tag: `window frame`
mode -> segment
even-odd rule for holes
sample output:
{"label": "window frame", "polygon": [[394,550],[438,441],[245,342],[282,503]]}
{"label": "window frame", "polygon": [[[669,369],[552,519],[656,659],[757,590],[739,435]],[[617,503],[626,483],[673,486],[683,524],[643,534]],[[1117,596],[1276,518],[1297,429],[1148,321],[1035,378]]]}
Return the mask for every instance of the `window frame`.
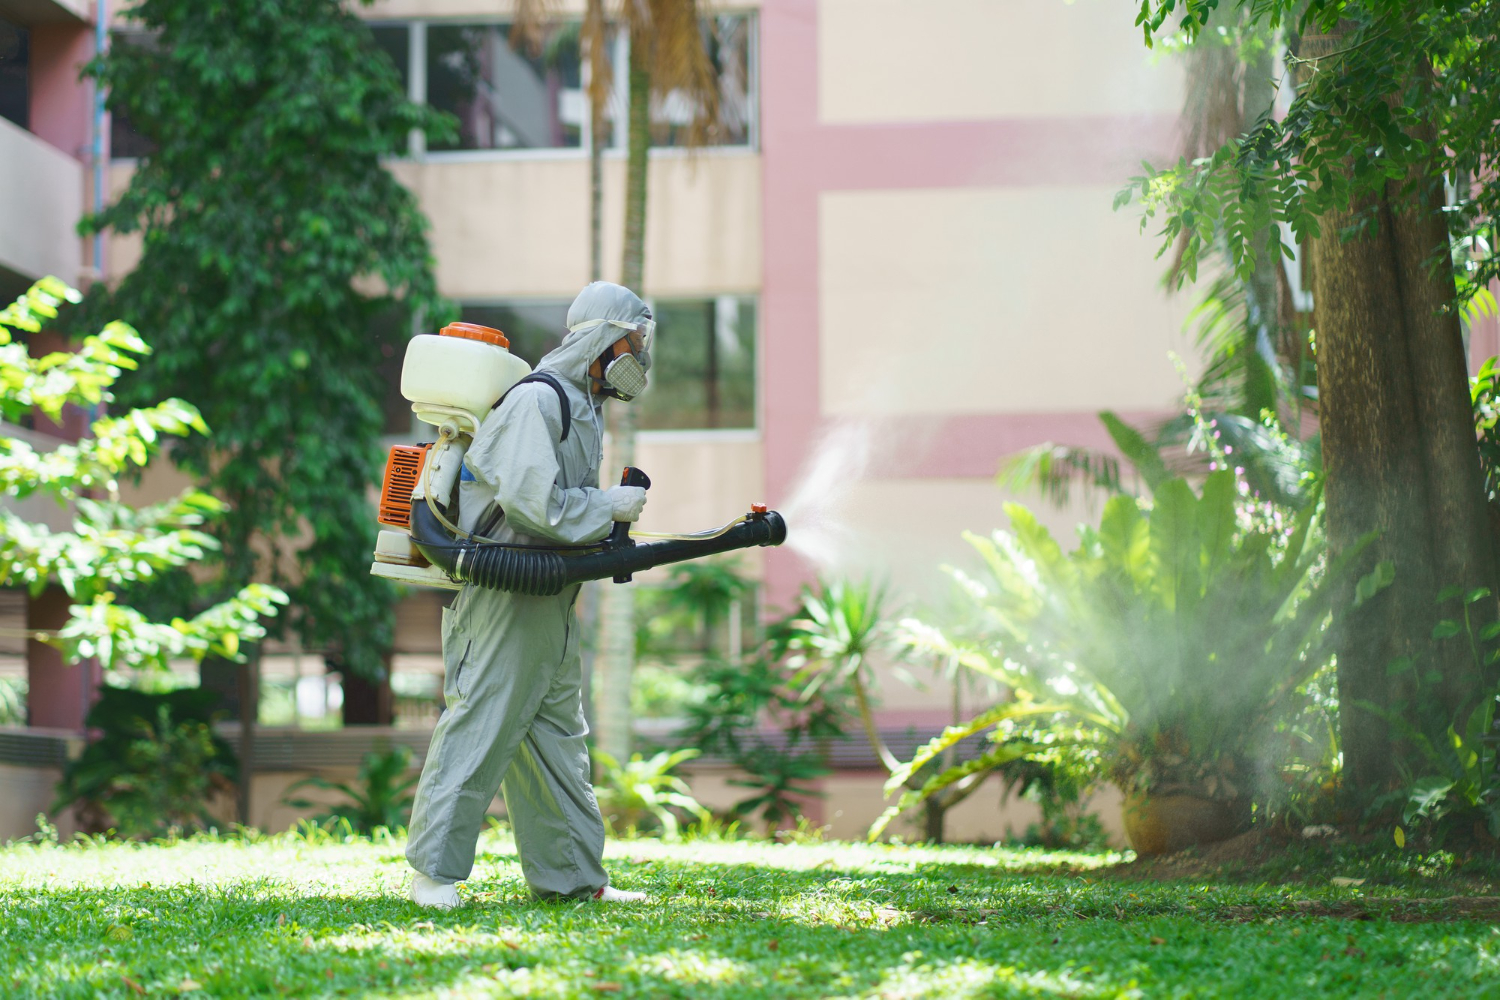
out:
{"label": "window frame", "polygon": [[[716,299],[725,296],[755,300],[755,321],[751,336],[755,351],[754,386],[751,427],[729,428],[701,428],[637,429],[638,438],[655,443],[695,443],[708,441],[757,443],[762,439],[764,424],[765,359],[764,354],[762,294],[756,290],[672,295],[648,296],[645,301],[655,312],[658,299],[673,302]],[[528,305],[553,305],[572,302],[569,297],[542,295],[512,296],[462,296],[454,300],[461,309],[469,307],[511,307]]]}
{"label": "window frame", "polygon": [[[749,22],[747,88],[750,95],[746,143],[731,145],[710,145],[691,150],[680,146],[650,146],[649,156],[676,157],[691,155],[759,155],[761,136],[761,97],[760,18],[758,8],[716,8],[711,16],[745,16]],[[515,160],[567,160],[588,159],[593,124],[586,115],[580,130],[579,147],[540,147],[517,149],[427,150],[424,133],[416,129],[409,135],[406,156],[392,156],[396,160],[438,164]],[[406,27],[408,43],[408,100],[427,107],[427,30],[429,25],[510,25],[514,19],[498,15],[453,15],[412,18],[371,18],[363,22],[370,27]],[[628,95],[628,39],[624,32],[617,34],[612,57],[615,93]],[[625,127],[616,127],[612,143],[601,151],[606,159],[625,159],[628,140],[628,121]]]}

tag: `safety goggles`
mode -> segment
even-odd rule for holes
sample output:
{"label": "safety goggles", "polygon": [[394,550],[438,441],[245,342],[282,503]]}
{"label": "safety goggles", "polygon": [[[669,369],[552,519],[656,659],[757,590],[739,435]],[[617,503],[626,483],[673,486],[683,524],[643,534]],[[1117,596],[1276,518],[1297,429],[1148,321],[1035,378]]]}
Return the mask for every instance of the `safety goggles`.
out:
{"label": "safety goggles", "polygon": [[657,322],[651,319],[639,321],[629,321],[607,320],[608,325],[627,331],[627,337],[631,337],[631,345],[633,350],[638,353],[642,351],[650,352],[652,346]]}

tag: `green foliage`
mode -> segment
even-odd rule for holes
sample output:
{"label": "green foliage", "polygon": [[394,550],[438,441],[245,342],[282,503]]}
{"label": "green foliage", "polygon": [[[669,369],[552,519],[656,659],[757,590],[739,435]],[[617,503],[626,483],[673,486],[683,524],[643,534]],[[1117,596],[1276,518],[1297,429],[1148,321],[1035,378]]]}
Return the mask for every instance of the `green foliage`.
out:
{"label": "green foliage", "polygon": [[[1096,753],[1100,770],[1125,790],[1180,791],[1230,802],[1248,801],[1254,793],[1251,763],[1255,752],[1304,682],[1329,659],[1326,622],[1361,545],[1326,566],[1314,506],[1305,508],[1285,532],[1243,517],[1235,476],[1222,470],[1207,477],[1199,496],[1180,478],[1161,483],[1149,508],[1129,496],[1110,499],[1098,528],[1083,528],[1080,547],[1067,555],[1025,507],[1007,505],[1013,529],[987,538],[968,536],[987,567],[985,579],[955,573],[971,602],[972,621],[949,633],[917,621],[906,623],[912,644],[949,656],[1007,686],[1015,695],[967,723],[947,730],[892,776],[889,789],[963,739],[988,730],[993,746],[986,756],[993,765],[1066,747],[1077,753]],[[958,778],[970,762],[931,778],[920,792],[927,795]],[[1047,724],[1043,735],[1026,729],[1031,720]],[[1366,589],[1380,586],[1378,569]]]}
{"label": "green foliage", "polygon": [[0,725],[26,725],[26,704],[27,682],[25,678],[0,678]]}
{"label": "green foliage", "polygon": [[[390,638],[389,586],[365,572],[374,533],[366,492],[378,480],[382,347],[400,349],[411,315],[440,320],[424,220],[414,199],[380,163],[416,128],[442,134],[448,120],[408,102],[398,74],[353,13],[335,0],[228,1],[144,0],[131,8],[132,22],[156,36],[152,46],[117,45],[86,70],[156,150],[139,161],[129,186],[112,205],[85,220],[84,231],[141,232],[142,260],[114,289],[96,285],[84,306],[89,316],[118,315],[152,331],[162,357],[122,384],[121,397],[134,402],[171,394],[190,401],[217,430],[214,439],[185,439],[171,456],[231,505],[213,532],[222,543],[220,583],[258,576],[293,586],[296,624],[308,648],[336,648],[345,663],[372,675]],[[267,555],[279,546],[295,557],[295,574]],[[393,317],[391,337],[371,335],[378,317]]]}
{"label": "green foliage", "polygon": [[65,770],[52,811],[78,805],[86,827],[113,831],[126,838],[142,839],[215,826],[209,807],[215,795],[231,789],[238,773],[232,748],[210,728],[215,697],[200,689],[182,689],[161,695],[105,686],[87,716],[86,725],[100,734]]}
{"label": "green foliage", "polygon": [[[1203,254],[1222,238],[1237,271],[1248,275],[1265,248],[1256,244],[1270,227],[1272,253],[1290,252],[1271,223],[1286,223],[1299,242],[1319,236],[1323,215],[1384,190],[1387,184],[1432,183],[1445,174],[1459,193],[1450,218],[1469,254],[1459,274],[1458,298],[1467,300],[1500,273],[1490,233],[1500,196],[1489,166],[1500,149],[1493,123],[1499,117],[1500,12],[1491,5],[1460,5],[1437,0],[1310,0],[1240,0],[1230,5],[1214,0],[1142,0],[1138,19],[1148,44],[1178,16],[1183,33],[1194,37],[1217,7],[1232,7],[1266,29],[1280,31],[1291,49],[1285,88],[1296,78],[1296,94],[1285,114],[1265,114],[1251,129],[1205,157],[1158,170],[1150,166],[1119,199],[1123,204],[1134,192],[1146,207],[1143,225],[1160,215],[1162,248],[1178,244],[1183,258],[1178,277],[1193,280]],[[1330,31],[1340,29],[1336,50],[1326,54],[1298,53],[1302,40],[1316,29]],[[1369,217],[1359,225],[1383,224]]]}
{"label": "green foliage", "polygon": [[1383,717],[1398,735],[1416,749],[1424,766],[1421,773],[1407,773],[1405,787],[1373,800],[1367,813],[1374,816],[1392,805],[1401,807],[1399,840],[1406,841],[1408,828],[1418,827],[1441,843],[1451,831],[1477,826],[1483,828],[1490,838],[1500,838],[1500,754],[1494,727],[1500,688],[1484,679],[1500,659],[1500,623],[1491,622],[1476,629],[1475,617],[1493,598],[1488,588],[1448,588],[1439,595],[1438,604],[1458,604],[1458,615],[1439,620],[1432,633],[1436,641],[1465,643],[1473,669],[1472,686],[1480,694],[1446,726],[1426,721],[1438,718],[1431,705],[1420,700],[1425,690],[1443,680],[1437,672],[1407,658],[1391,664],[1386,671],[1392,677],[1415,674],[1419,705],[1399,704],[1392,711],[1361,701],[1360,706]]}
{"label": "green foliage", "polygon": [[790,682],[804,702],[816,698],[826,686],[835,691],[848,687],[852,689],[864,715],[867,688],[871,679],[871,655],[895,652],[886,590],[868,581],[820,580],[816,589],[803,587],[799,610],[789,623],[784,640],[789,655],[788,664],[794,671]]}
{"label": "green foliage", "polygon": [[655,828],[666,839],[676,839],[680,831],[679,813],[695,818],[701,823],[709,818],[709,812],[693,798],[686,782],[671,772],[683,763],[699,756],[700,752],[691,748],[657,753],[648,759],[637,753],[623,766],[610,754],[596,749],[593,756],[603,767],[602,784],[594,786],[601,810],[611,831],[631,837]]}
{"label": "green foliage", "polygon": [[752,595],[754,583],[743,575],[739,560],[720,558],[679,563],[671,567],[668,584],[664,587],[644,588],[637,594],[637,658],[652,655],[668,657],[688,649],[711,656],[722,654],[714,648],[718,630],[738,605]]}
{"label": "green foliage", "polygon": [[731,783],[754,792],[734,806],[735,817],[759,817],[769,831],[802,816],[802,803],[821,794],[807,784],[829,773],[824,751],[829,741],[844,738],[848,715],[847,691],[829,683],[807,696],[793,684],[797,672],[787,663],[791,618],[772,625],[763,644],[741,663],[731,663],[710,657],[693,669],[693,682],[702,690],[702,698],[687,706],[685,726],[674,737],[680,744],[723,758],[748,775]]}
{"label": "green foliage", "polygon": [[1500,365],[1500,358],[1493,357],[1486,360],[1475,375],[1470,378],[1471,402],[1486,497],[1493,511],[1500,510],[1500,429]]}
{"label": "green foliage", "polygon": [[797,823],[804,818],[803,807],[809,800],[822,797],[824,793],[809,785],[830,773],[830,769],[818,754],[796,749],[760,742],[738,755],[733,762],[749,777],[729,779],[728,784],[750,790],[751,794],[734,805],[731,815],[748,819],[758,816],[768,834],[774,833],[784,826]]}
{"label": "green foliage", "polygon": [[[406,827],[412,807],[415,787],[421,775],[411,770],[412,752],[404,744],[383,753],[373,751],[365,756],[360,766],[355,784],[333,781],[317,776],[302,779],[288,788],[283,799],[286,805],[300,809],[327,808],[315,816],[315,821],[326,828],[343,823],[358,834],[372,834],[379,830],[395,830]],[[336,791],[344,795],[347,801],[326,808],[326,803],[288,797],[301,788],[315,788]]]}
{"label": "green foliage", "polygon": [[[0,507],[0,585],[26,585],[34,594],[56,582],[74,601],[66,627],[38,638],[59,648],[69,662],[97,656],[107,669],[165,666],[168,658],[214,654],[236,659],[241,639],[255,640],[265,634],[259,618],[273,615],[286,596],[274,587],[253,584],[191,618],[158,623],[116,600],[116,591],[200,561],[218,545],[203,528],[225,512],[222,502],[193,489],[164,502],[134,510],[120,502],[118,478],[145,465],[167,438],[206,440],[208,429],[197,410],[180,399],[95,419],[91,437],[40,454],[23,440],[0,436],[0,484],[11,497],[48,496],[73,509],[71,531],[55,531]],[[59,310],[79,296],[59,280],[48,277],[0,313],[0,414],[14,420],[34,408],[56,421],[67,404],[90,407],[111,403],[114,381],[151,350],[133,328],[111,321],[99,334],[85,338],[76,353],[58,352],[34,359],[10,331],[33,333],[59,318]]]}

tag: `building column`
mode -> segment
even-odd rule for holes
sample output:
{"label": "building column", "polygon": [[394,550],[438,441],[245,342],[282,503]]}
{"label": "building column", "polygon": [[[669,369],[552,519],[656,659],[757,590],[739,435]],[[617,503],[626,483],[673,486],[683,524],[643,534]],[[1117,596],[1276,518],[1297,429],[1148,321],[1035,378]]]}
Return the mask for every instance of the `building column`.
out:
{"label": "building column", "polygon": [[[65,665],[60,651],[35,639],[28,639],[26,648],[28,691],[28,726],[82,731],[88,710],[96,699],[98,687],[102,680],[100,664],[92,658],[77,664]],[[52,631],[62,628],[69,619],[68,607],[73,602],[62,588],[50,585],[42,594],[28,599],[27,628],[33,631]]]}

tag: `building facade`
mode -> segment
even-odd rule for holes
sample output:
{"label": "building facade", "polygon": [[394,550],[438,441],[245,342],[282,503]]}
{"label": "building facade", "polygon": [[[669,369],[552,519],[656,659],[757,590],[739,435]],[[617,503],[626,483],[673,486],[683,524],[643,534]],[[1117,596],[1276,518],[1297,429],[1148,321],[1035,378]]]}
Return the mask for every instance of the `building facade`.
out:
{"label": "building facade", "polygon": [[[654,482],[642,529],[684,531],[722,524],[762,499],[786,514],[792,537],[785,548],[745,555],[766,612],[790,607],[800,586],[822,573],[883,579],[908,610],[941,605],[949,592],[940,566],[968,560],[962,533],[1004,526],[996,471],[1003,457],[1041,441],[1107,446],[1096,412],[1147,415],[1170,410],[1183,389],[1169,352],[1190,353],[1181,329],[1188,300],[1163,293],[1155,241],[1113,197],[1143,161],[1173,158],[1182,83],[1178,66],[1145,50],[1128,10],[1101,0],[729,0],[714,5],[704,27],[715,59],[725,120],[709,146],[691,153],[679,144],[686,111],[668,98],[654,110],[644,287],[660,318],[655,387],[643,400],[637,460]],[[432,149],[418,136],[390,167],[417,195],[431,222],[439,288],[472,320],[503,328],[530,362],[560,335],[566,305],[590,276],[589,136],[575,26],[582,0],[566,0],[539,50],[512,44],[510,0],[379,0],[357,8],[417,99],[455,114],[459,136]],[[92,184],[90,94],[76,72],[92,52],[91,8],[76,0],[0,0],[0,69],[7,88],[0,101],[0,276],[17,289],[41,273],[88,281],[92,250],[72,234]],[[880,724],[904,739],[929,735],[952,720],[954,693],[938,678],[917,689],[885,671]],[[852,761],[809,808],[838,835],[858,836],[882,807],[874,758]],[[624,211],[623,96],[607,122],[603,201],[603,277],[619,277]],[[415,674],[437,670],[435,600],[418,598],[402,609],[398,664]],[[1001,804],[998,786],[963,806],[952,834],[992,840],[1024,827],[1025,815]],[[122,190],[144,146],[125,121],[111,122],[108,190]],[[113,238],[103,250],[104,278],[126,274],[139,254],[133,239]],[[395,397],[386,428],[393,441],[411,438],[410,417]],[[1046,511],[1046,518],[1066,536],[1079,511]],[[26,101],[15,98],[15,66],[25,65]],[[710,801],[720,775],[699,781]],[[134,29],[115,13],[117,37]]]}

